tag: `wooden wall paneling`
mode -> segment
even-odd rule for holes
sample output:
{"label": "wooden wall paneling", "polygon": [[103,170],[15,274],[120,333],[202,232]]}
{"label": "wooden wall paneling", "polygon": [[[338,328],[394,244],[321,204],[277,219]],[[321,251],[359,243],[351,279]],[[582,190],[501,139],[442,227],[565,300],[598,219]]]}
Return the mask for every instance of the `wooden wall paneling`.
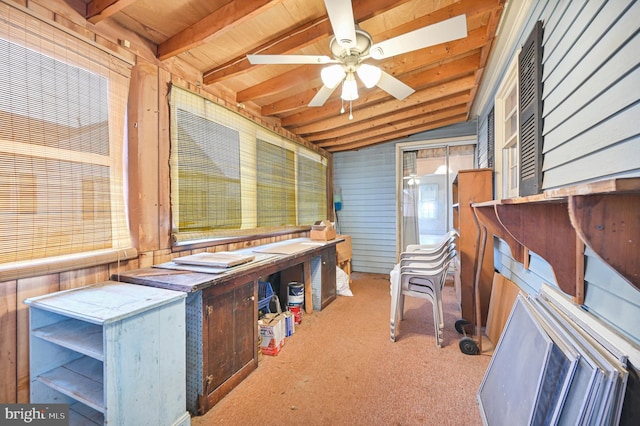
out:
{"label": "wooden wall paneling", "polygon": [[189,251],[172,253],[171,249],[165,249],[163,250],[158,250],[154,252],[153,257],[153,265],[155,265],[171,261],[173,258],[191,254],[191,252]]}
{"label": "wooden wall paneling", "polygon": [[158,180],[159,184],[158,191],[158,230],[160,249],[171,248],[171,230],[170,175],[169,159],[170,155],[170,111],[169,107],[168,96],[171,79],[171,74],[167,71],[160,68],[158,71],[158,159]]}
{"label": "wooden wall paneling", "polygon": [[13,403],[17,402],[17,281],[0,282],[0,366],[0,401],[6,403]]}
{"label": "wooden wall paneling", "polygon": [[158,69],[155,65],[141,61],[133,68],[132,73],[129,97],[129,154],[130,220],[134,245],[141,251],[157,250],[160,246],[158,231],[159,216],[158,209],[158,150]]}
{"label": "wooden wall paneling", "polygon": [[59,274],[53,274],[44,276],[17,280],[16,303],[16,317],[17,355],[16,360],[17,396],[17,403],[29,403],[29,398],[30,379],[29,360],[29,317],[28,306],[23,303],[25,299],[55,292],[60,290],[59,285]]}
{"label": "wooden wall paneling", "polygon": [[134,259],[126,260],[112,263],[108,265],[108,276],[111,277],[125,271],[127,271],[140,268],[139,257]]}
{"label": "wooden wall paneling", "polygon": [[25,3],[23,2],[18,3],[28,8],[28,9],[42,18],[51,21],[55,21],[55,12],[51,9],[51,5],[44,6],[40,4],[36,1],[29,1]]}
{"label": "wooden wall paneling", "polygon": [[93,267],[64,272],[60,273],[60,290],[66,290],[90,285],[105,281],[109,279],[109,265],[101,265]]}
{"label": "wooden wall paneling", "polygon": [[152,252],[141,252],[143,253],[139,253],[139,258],[138,256],[139,263],[138,267],[141,268],[149,267],[153,266],[154,262],[154,253]]}

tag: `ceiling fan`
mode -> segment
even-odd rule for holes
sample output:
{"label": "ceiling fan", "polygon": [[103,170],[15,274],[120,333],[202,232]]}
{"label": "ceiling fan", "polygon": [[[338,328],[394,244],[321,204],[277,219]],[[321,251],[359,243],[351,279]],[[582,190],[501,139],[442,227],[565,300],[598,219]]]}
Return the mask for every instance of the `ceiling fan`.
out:
{"label": "ceiling fan", "polygon": [[377,67],[363,62],[369,59],[379,60],[421,49],[430,46],[466,37],[467,33],[466,17],[464,14],[374,44],[371,36],[355,24],[351,2],[343,0],[324,0],[328,15],[334,34],[330,42],[330,49],[333,57],[317,55],[274,55],[248,54],[247,58],[251,64],[331,64],[321,70],[322,86],[308,105],[313,107],[323,105],[341,82],[342,92],[341,97],[343,101],[352,101],[358,98],[356,74],[367,88],[378,87],[400,100],[412,94],[415,90],[396,78]]}

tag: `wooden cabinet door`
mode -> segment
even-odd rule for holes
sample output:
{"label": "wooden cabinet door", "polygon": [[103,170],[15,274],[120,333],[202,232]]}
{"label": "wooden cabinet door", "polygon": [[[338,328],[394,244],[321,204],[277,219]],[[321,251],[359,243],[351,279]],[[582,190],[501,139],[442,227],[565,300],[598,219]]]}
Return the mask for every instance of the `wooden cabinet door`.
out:
{"label": "wooden cabinet door", "polygon": [[323,251],[321,256],[322,270],[321,272],[322,276],[322,288],[321,292],[322,308],[326,307],[328,304],[336,298],[336,259],[335,246],[330,247],[332,248]]}
{"label": "wooden cabinet door", "polygon": [[214,288],[210,295],[205,300],[205,309],[207,317],[208,331],[208,349],[205,354],[208,360],[208,390],[213,391],[246,365],[254,360],[254,347],[256,338],[254,338],[254,324],[256,320],[254,288],[255,282],[251,281],[239,286],[226,286],[222,289]]}
{"label": "wooden cabinet door", "polygon": [[204,356],[208,358],[208,371],[206,375],[209,380],[207,388],[212,390],[217,388],[233,375],[235,367],[234,328],[234,317],[233,313],[234,301],[234,291],[230,290],[223,293],[219,292],[212,292],[213,294],[205,300],[205,315],[207,315],[208,331],[208,348],[203,348],[205,352]]}
{"label": "wooden cabinet door", "polygon": [[234,370],[237,371],[253,360],[254,356],[254,348],[257,338],[253,332],[257,314],[256,308],[254,302],[254,282],[249,282],[234,290],[234,337],[235,361]]}

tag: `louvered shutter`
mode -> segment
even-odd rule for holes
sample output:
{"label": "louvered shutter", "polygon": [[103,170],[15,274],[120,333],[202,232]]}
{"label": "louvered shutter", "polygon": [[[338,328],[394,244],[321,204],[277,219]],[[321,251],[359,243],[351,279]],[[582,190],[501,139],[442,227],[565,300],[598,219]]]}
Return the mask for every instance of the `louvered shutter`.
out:
{"label": "louvered shutter", "polygon": [[495,108],[492,108],[488,114],[487,123],[487,167],[492,169],[494,168],[495,136]]}
{"label": "louvered shutter", "polygon": [[542,22],[538,21],[519,54],[519,93],[520,175],[519,190],[520,196],[525,196],[540,193],[542,189],[542,67]]}

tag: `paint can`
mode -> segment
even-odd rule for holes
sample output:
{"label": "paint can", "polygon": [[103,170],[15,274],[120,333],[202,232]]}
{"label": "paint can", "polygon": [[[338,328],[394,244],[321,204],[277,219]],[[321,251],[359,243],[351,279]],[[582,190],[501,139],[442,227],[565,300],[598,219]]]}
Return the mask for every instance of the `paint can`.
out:
{"label": "paint can", "polygon": [[288,295],[287,304],[302,304],[304,301],[304,284],[297,282],[290,282],[288,285]]}
{"label": "paint can", "polygon": [[302,318],[302,304],[290,304],[288,305],[288,309],[293,315],[294,319],[294,323],[297,325],[301,324]]}

